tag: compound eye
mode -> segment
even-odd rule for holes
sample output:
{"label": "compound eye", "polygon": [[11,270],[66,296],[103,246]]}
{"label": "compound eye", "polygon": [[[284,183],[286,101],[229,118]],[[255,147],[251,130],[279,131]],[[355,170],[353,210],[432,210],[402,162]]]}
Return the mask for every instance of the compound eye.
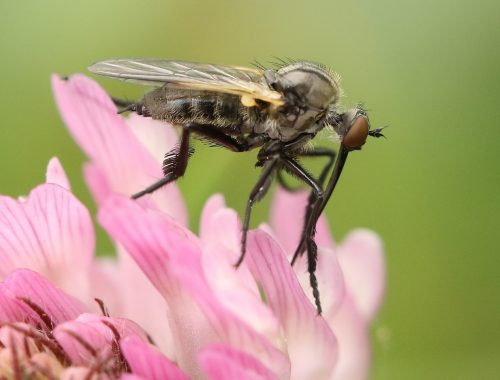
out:
{"label": "compound eye", "polygon": [[361,148],[365,143],[369,133],[369,124],[368,119],[363,116],[358,116],[354,121],[347,133],[344,137],[342,141],[343,145],[350,150],[357,150]]}

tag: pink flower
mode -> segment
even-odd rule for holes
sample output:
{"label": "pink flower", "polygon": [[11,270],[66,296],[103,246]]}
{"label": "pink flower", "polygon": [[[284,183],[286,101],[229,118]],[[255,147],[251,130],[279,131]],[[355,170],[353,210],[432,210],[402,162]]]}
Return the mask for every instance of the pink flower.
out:
{"label": "pink flower", "polygon": [[105,374],[114,379],[128,369],[128,364],[120,350],[114,349],[120,340],[129,337],[146,342],[147,336],[139,326],[127,319],[88,314],[86,306],[76,299],[55,287],[47,280],[37,273],[26,269],[17,269],[9,274],[0,285],[0,343],[0,374],[1,378],[16,379],[23,377],[38,378],[42,376],[48,378],[83,379],[94,374]]}
{"label": "pink flower", "polygon": [[[313,306],[302,260],[293,269],[288,262],[299,233],[304,194],[289,194],[279,189],[273,206],[271,224],[249,233],[247,258],[237,271],[232,267],[239,254],[240,222],[236,212],[225,207],[222,196],[212,196],[202,214],[199,238],[187,229],[184,204],[174,184],[138,201],[131,200],[128,196],[161,177],[161,157],[177,142],[174,130],[159,122],[133,115],[126,119],[116,114],[116,108],[103,90],[88,78],[78,75],[65,82],[54,76],[53,86],[60,111],[71,133],[91,159],[84,169],[86,179],[99,206],[98,220],[117,243],[118,260],[96,260],[94,256],[94,232],[87,210],[72,194],[62,167],[55,158],[49,164],[46,183],[35,188],[26,199],[0,198],[0,321],[0,340],[5,348],[0,351],[0,375],[9,370],[41,370],[33,364],[40,355],[54,376],[63,378],[93,376],[130,379],[199,379],[362,379],[367,377],[370,364],[368,327],[381,302],[384,289],[384,264],[379,238],[369,231],[354,231],[342,245],[335,247],[323,218],[318,227],[319,262],[318,271],[324,314],[318,317]],[[98,315],[94,297],[102,300],[111,317]],[[27,353],[20,350],[21,342],[32,339],[38,349]],[[58,353],[40,343],[42,338],[56,345]]]}

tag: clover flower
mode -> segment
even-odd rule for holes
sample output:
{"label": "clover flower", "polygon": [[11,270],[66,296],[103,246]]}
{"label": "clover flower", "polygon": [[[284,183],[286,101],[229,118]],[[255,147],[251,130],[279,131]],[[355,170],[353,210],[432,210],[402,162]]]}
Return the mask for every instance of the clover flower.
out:
{"label": "clover flower", "polygon": [[178,188],[173,183],[135,202],[128,197],[161,176],[161,157],[177,143],[175,130],[160,122],[133,115],[126,119],[119,115],[108,95],[94,82],[79,74],[65,81],[53,76],[53,87],[59,109],[68,129],[91,160],[84,166],[84,175],[99,208],[98,221],[116,242],[116,259],[95,258],[95,235],[89,212],[71,192],[69,182],[59,161],[55,158],[49,162],[46,181],[22,199],[0,197],[0,378],[122,379],[363,379],[368,376],[370,365],[369,325],[381,302],[384,291],[384,264],[380,240],[374,233],[364,230],[353,231],[340,246],[333,243],[324,217],[318,224],[317,240],[319,248],[318,277],[324,309],[323,316],[318,316],[310,298],[305,259],[299,260],[293,269],[288,262],[299,237],[305,194],[277,190],[269,223],[249,233],[247,258],[237,271],[233,266],[240,252],[241,223],[237,214],[226,206],[221,195],[214,195],[207,202],[202,213],[199,237],[188,230],[185,206]]}

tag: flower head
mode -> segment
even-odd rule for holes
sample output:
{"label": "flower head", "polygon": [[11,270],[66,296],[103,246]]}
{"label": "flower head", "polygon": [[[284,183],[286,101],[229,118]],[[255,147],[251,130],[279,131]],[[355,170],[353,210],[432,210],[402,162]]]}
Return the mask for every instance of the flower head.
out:
{"label": "flower head", "polygon": [[60,112],[71,133],[91,160],[84,167],[85,178],[99,207],[98,220],[117,244],[117,260],[96,259],[93,227],[87,210],[71,192],[69,183],[57,158],[50,161],[47,171],[47,180],[22,199],[0,198],[0,347],[0,376],[15,378],[21,373],[57,378],[189,379],[362,379],[367,377],[370,361],[368,327],[381,302],[384,289],[384,266],[380,241],[372,232],[361,230],[351,233],[342,245],[335,246],[324,219],[319,220],[317,240],[319,249],[318,277],[324,306],[324,316],[318,316],[310,298],[304,260],[299,260],[293,269],[288,263],[301,227],[295,216],[301,213],[306,199],[304,194],[290,194],[278,188],[269,224],[249,233],[247,257],[238,271],[233,266],[239,256],[241,227],[238,215],[226,206],[220,194],[209,198],[202,214],[199,237],[186,228],[186,210],[179,191],[174,183],[137,202],[128,197],[161,176],[161,157],[177,143],[174,130],[163,123],[133,115],[126,119],[119,116],[113,103],[98,84],[78,74],[66,81],[53,76],[53,87]]}

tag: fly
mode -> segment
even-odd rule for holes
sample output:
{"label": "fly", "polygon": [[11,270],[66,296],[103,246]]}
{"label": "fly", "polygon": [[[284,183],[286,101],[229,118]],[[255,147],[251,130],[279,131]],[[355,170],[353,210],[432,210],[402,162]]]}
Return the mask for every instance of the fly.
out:
{"label": "fly", "polygon": [[[131,197],[136,199],[176,180],[184,174],[191,154],[190,139],[193,134],[215,145],[236,152],[243,152],[258,148],[257,164],[262,170],[260,177],[250,193],[243,222],[241,241],[241,251],[236,267],[242,263],[246,252],[247,237],[253,205],[267,193],[274,176],[287,189],[282,175],[285,171],[312,188],[305,211],[305,220],[300,241],[291,261],[292,266],[302,253],[307,252],[308,272],[318,314],[322,312],[316,275],[317,247],[314,240],[316,224],[338,182],[349,152],[361,149],[368,136],[382,137],[381,129],[371,130],[367,113],[359,106],[343,112],[338,112],[338,104],[341,93],[338,77],[323,66],[309,62],[286,62],[274,69],[267,69],[261,66],[249,68],[157,59],[117,59],[98,62],[89,68],[90,72],[109,77],[156,87],[137,102],[130,102],[114,99],[115,103],[122,108],[121,112],[128,111],[181,126],[182,131],[179,145],[165,155],[163,166],[164,177]],[[308,148],[308,143],[324,128],[332,128],[340,138],[340,146],[338,154],[330,148]],[[300,157],[326,157],[328,161],[318,179],[309,174],[299,162]]]}

